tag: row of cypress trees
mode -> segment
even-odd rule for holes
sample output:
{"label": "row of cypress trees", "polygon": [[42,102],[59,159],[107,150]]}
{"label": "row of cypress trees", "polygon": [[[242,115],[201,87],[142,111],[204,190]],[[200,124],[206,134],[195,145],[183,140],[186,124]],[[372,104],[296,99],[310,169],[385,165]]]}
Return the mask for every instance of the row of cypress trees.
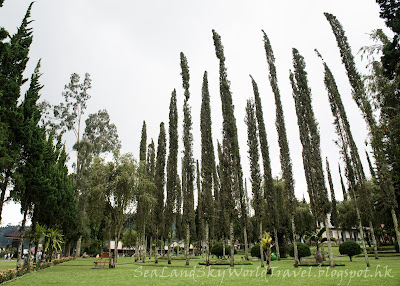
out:
{"label": "row of cypress trees", "polygon": [[[218,143],[218,151],[219,165],[215,161],[207,71],[203,77],[201,116],[201,164],[197,161],[198,214],[199,222],[198,232],[206,244],[207,263],[208,263],[210,234],[216,239],[229,237],[229,242],[232,246],[235,240],[233,228],[235,219],[239,219],[242,227],[247,259],[247,219],[249,206],[246,202],[246,191],[244,187],[238,138],[233,102],[225,61],[224,49],[219,34],[212,30],[216,55],[219,61],[220,96],[222,105],[223,124],[222,129],[222,141]],[[190,77],[188,63],[185,55],[181,52],[182,83],[185,97],[183,111],[183,135],[184,155],[182,159],[182,185],[177,174],[178,144],[176,94],[175,89],[171,95],[169,137],[170,142],[167,169],[167,198],[165,206],[165,225],[161,218],[162,203],[155,206],[158,221],[166,227],[164,236],[170,239],[172,234],[172,225],[176,225],[176,233],[185,238],[186,264],[189,264],[188,251],[191,237],[194,233],[194,200],[193,196],[195,169],[192,146],[193,142],[189,84]],[[325,181],[320,144],[320,135],[311,102],[311,90],[308,84],[305,60],[298,50],[293,48],[293,71],[289,71],[303,151],[302,155],[311,209],[315,219],[315,226],[329,226],[328,215],[330,213],[330,224],[335,225],[337,213],[335,196],[328,158],[326,158],[326,168],[330,193],[330,200]],[[248,100],[246,107],[246,121],[248,132],[248,142],[253,203],[260,236],[263,232],[263,221],[268,220],[275,237],[277,254],[279,260],[279,244],[277,230],[280,226],[278,211],[282,206],[278,201],[279,196],[273,186],[267,136],[263,116],[261,100],[256,81],[250,75],[254,93],[254,100]],[[344,200],[350,199],[354,202],[367,266],[369,266],[364,239],[363,216],[373,211],[370,190],[364,186],[365,175],[357,147],[354,141],[344,107],[333,75],[326,63],[322,60],[325,71],[325,83],[338,137],[337,142],[345,164],[345,174],[350,187],[347,192],[339,163],[339,171]],[[353,97],[360,108],[368,124],[372,138],[371,142],[377,164],[378,177],[394,220],[396,220],[394,192],[383,150],[376,138],[377,125],[360,76],[355,67],[354,60],[342,27],[333,15],[325,13],[337,39],[353,91]],[[274,54],[267,34],[263,31],[264,43],[269,71],[269,81],[275,98],[276,110],[276,125],[280,150],[280,159],[284,184],[285,206],[289,214],[293,241],[297,240],[294,216],[297,202],[294,193],[294,184],[292,167],[283,111],[277,79]],[[375,257],[378,258],[375,238],[371,217],[368,222],[375,248]],[[331,267],[333,263],[329,231],[326,231]],[[263,164],[263,176],[259,164],[259,149]],[[234,266],[233,246],[230,257],[230,265]],[[297,247],[295,243],[295,266],[298,265]],[[163,189],[163,185],[158,183],[157,189]],[[397,222],[395,222],[396,235],[398,235]],[[157,200],[165,201],[160,195]],[[183,214],[181,219],[181,206],[183,206]],[[161,235],[156,231],[157,240]]]}

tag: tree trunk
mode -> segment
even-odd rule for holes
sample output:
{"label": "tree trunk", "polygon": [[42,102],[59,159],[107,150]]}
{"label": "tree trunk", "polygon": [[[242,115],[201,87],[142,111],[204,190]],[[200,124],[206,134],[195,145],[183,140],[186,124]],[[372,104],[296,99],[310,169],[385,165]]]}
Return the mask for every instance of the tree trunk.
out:
{"label": "tree trunk", "polygon": [[142,239],[143,246],[142,253],[142,262],[145,263],[146,257],[147,244],[147,240],[145,235],[143,232]]}
{"label": "tree trunk", "polygon": [[[154,253],[155,260],[155,264],[158,264],[158,241],[159,243],[158,236],[158,229],[156,232],[155,248],[155,255]],[[151,250],[152,248],[152,244],[150,244],[151,246]]]}
{"label": "tree trunk", "polygon": [[171,242],[171,234],[169,234],[168,237],[168,253],[167,251],[168,264],[171,264],[171,246],[170,248]]}
{"label": "tree trunk", "polygon": [[332,250],[330,234],[330,230],[328,222],[328,218],[326,215],[325,220],[326,230],[326,234],[328,246],[328,250],[330,263],[330,267],[334,267],[334,264]]}
{"label": "tree trunk", "polygon": [[205,232],[206,249],[206,266],[209,266],[209,226],[208,221],[206,221],[205,230],[206,234]]}
{"label": "tree trunk", "polygon": [[294,219],[294,215],[292,213],[291,217],[292,233],[293,238],[294,254],[295,263],[294,266],[295,267],[297,268],[299,263],[298,252],[296,239],[296,235]]}
{"label": "tree trunk", "polygon": [[361,218],[359,210],[357,206],[356,207],[356,211],[359,227],[360,234],[360,238],[362,242],[363,252],[364,254],[367,267],[370,267],[369,259],[368,258],[368,254],[366,248],[364,236],[364,232],[363,230]]}
{"label": "tree trunk", "polygon": [[267,245],[267,251],[266,255],[267,255],[266,259],[267,269],[267,274],[272,274],[271,265],[271,246],[269,245]]}
{"label": "tree trunk", "polygon": [[135,262],[138,262],[139,258],[139,246],[140,236],[138,235],[136,240],[135,251],[135,255],[134,253],[135,258]]}
{"label": "tree trunk", "polygon": [[223,243],[223,259],[225,260],[226,259],[225,254],[226,256],[225,240],[225,237],[224,236],[222,237]]}
{"label": "tree trunk", "polygon": [[33,241],[32,236],[29,240],[28,252],[27,263],[27,268],[29,273],[31,270],[31,262],[32,250],[31,252],[32,246]]}
{"label": "tree trunk", "polygon": [[377,245],[376,237],[375,236],[373,225],[371,220],[370,219],[369,224],[372,239],[374,246],[374,251],[375,259],[379,259]]}
{"label": "tree trunk", "polygon": [[279,241],[278,234],[276,226],[274,229],[275,245],[277,258],[278,262],[280,259],[280,255],[279,244],[278,239]]}
{"label": "tree trunk", "polygon": [[20,229],[20,238],[18,246],[17,259],[17,263],[16,268],[17,270],[21,269],[21,260],[23,249],[23,244],[25,232],[25,228],[27,213],[27,211],[24,211],[23,219],[22,221],[22,225]]}
{"label": "tree trunk", "polygon": [[[151,235],[149,238],[150,249],[149,250],[149,258],[150,260],[153,255],[153,246],[152,248],[153,240]],[[155,258],[156,260],[156,257]]]}
{"label": "tree trunk", "polygon": [[233,219],[231,219],[230,224],[230,245],[231,249],[230,254],[230,267],[234,267],[234,236],[233,223]]}
{"label": "tree trunk", "polygon": [[247,261],[249,260],[248,253],[248,240],[247,231],[247,227],[248,226],[244,225],[244,236],[245,252],[245,260]]}
{"label": "tree trunk", "polygon": [[259,225],[259,229],[260,237],[259,235],[260,243],[260,255],[261,267],[264,267],[264,251],[263,249],[261,240],[263,232],[262,231],[262,222],[260,219]]}
{"label": "tree trunk", "polygon": [[82,236],[80,236],[77,242],[76,246],[76,250],[75,257],[80,257],[81,248]]}
{"label": "tree trunk", "polygon": [[392,220],[393,218],[394,225],[396,236],[397,242],[400,250],[400,233],[398,227],[398,222],[396,213],[394,208],[391,208]]}
{"label": "tree trunk", "polygon": [[2,212],[5,199],[5,195],[7,190],[9,180],[8,178],[10,177],[11,173],[8,169],[6,172],[4,181],[3,181],[1,186],[0,203],[0,222],[2,222]]}
{"label": "tree trunk", "polygon": [[325,256],[324,245],[325,244],[321,243],[321,251],[322,261],[325,261]]}
{"label": "tree trunk", "polygon": [[118,238],[116,232],[115,234],[115,238],[114,253],[114,262],[117,263],[118,257]]}
{"label": "tree trunk", "polygon": [[190,230],[188,222],[186,225],[186,229],[185,246],[185,252],[186,264],[184,265],[189,265],[189,256],[190,240]]}

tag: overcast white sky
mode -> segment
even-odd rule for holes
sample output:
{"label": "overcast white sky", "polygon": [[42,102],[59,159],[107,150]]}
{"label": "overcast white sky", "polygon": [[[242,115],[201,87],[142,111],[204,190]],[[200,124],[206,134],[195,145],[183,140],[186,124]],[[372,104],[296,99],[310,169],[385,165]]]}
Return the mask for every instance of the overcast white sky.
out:
{"label": "overcast white sky", "polygon": [[[179,125],[182,129],[183,88],[181,83],[179,53],[184,52],[188,60],[191,78],[190,85],[194,140],[194,159],[200,159],[200,114],[202,78],[204,71],[208,70],[211,98],[214,142],[221,139],[222,118],[219,91],[218,61],[215,55],[211,30],[215,29],[222,37],[233,98],[244,174],[249,178],[249,170],[246,126],[244,122],[246,98],[254,97],[249,74],[253,75],[258,84],[262,100],[270,150],[273,176],[280,176],[279,149],[275,124],[275,102],[269,83],[261,29],[268,34],[275,53],[278,78],[287,129],[295,180],[295,190],[297,198],[308,197],[302,162],[297,122],[289,79],[289,71],[292,67],[291,50],[295,46],[305,58],[315,114],[320,127],[322,155],[329,157],[335,188],[336,198],[342,200],[342,195],[337,167],[340,158],[338,149],[334,143],[336,136],[326,91],[323,82],[323,70],[321,62],[314,53],[314,47],[319,50],[335,75],[363,163],[365,171],[369,173],[364,153],[367,131],[359,111],[351,97],[350,88],[333,34],[322,12],[329,12],[337,16],[344,27],[354,54],[363,46],[371,44],[368,34],[373,29],[382,28],[386,31],[383,20],[379,19],[379,8],[374,0],[288,0],[276,1],[248,0],[199,1],[177,0],[161,1],[83,0],[55,1],[51,0],[37,0],[32,10],[34,40],[30,52],[30,58],[25,77],[30,76],[39,58],[42,58],[42,98],[56,104],[62,100],[61,94],[72,73],[83,75],[86,71],[91,74],[93,88],[85,117],[102,109],[108,109],[112,122],[116,124],[124,152],[131,152],[138,158],[141,127],[144,119],[147,124],[148,143],[152,137],[157,143],[160,121],[168,125],[169,100],[172,90],[176,87],[178,96]],[[22,20],[30,1],[26,0],[6,0],[0,11],[0,26],[4,26],[12,35]],[[4,207],[2,225],[19,223],[22,219],[17,205],[10,203]],[[66,143],[72,159],[76,156],[71,150],[73,136],[68,136]],[[364,71],[365,64],[356,56],[358,67]],[[180,137],[180,150],[183,145]]]}

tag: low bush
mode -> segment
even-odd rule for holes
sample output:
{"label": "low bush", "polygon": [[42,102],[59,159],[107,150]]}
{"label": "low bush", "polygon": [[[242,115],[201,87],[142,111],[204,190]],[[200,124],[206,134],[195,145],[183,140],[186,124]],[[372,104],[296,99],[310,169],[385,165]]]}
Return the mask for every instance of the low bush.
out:
{"label": "low bush", "polygon": [[[216,258],[222,258],[223,256],[223,244],[221,242],[217,242],[219,243],[214,244],[211,249],[211,255],[214,255],[218,257]],[[225,255],[229,256],[231,251],[230,246],[226,245],[225,246]],[[237,250],[235,248],[234,250],[234,254],[237,254]]]}
{"label": "low bush", "polygon": [[359,244],[354,241],[346,241],[341,244],[340,243],[339,250],[340,254],[344,255],[346,254],[349,256],[350,260],[351,261],[352,261],[352,257],[355,255],[361,254],[361,248]]}
{"label": "low bush", "polygon": [[[301,258],[306,257],[311,255],[311,251],[309,245],[299,242],[297,242],[297,248],[298,252],[299,260],[301,260]],[[289,255],[292,257],[294,257],[294,246],[292,243],[289,248]]]}

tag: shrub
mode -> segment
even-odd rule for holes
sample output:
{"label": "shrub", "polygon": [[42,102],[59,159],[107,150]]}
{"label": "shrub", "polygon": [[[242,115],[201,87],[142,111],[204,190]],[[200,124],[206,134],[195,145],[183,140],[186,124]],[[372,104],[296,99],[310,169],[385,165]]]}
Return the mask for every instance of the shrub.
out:
{"label": "shrub", "polygon": [[341,244],[340,243],[339,250],[340,254],[345,255],[343,254],[347,254],[349,257],[351,262],[352,260],[352,256],[357,255],[361,253],[361,248],[359,244],[353,241],[346,241]]}
{"label": "shrub", "polygon": [[[311,255],[311,251],[310,248],[307,244],[299,242],[297,242],[297,248],[298,252],[299,260],[301,260],[301,258],[306,257]],[[289,248],[289,255],[292,257],[294,257],[294,247],[292,243]]]}
{"label": "shrub", "polygon": [[[223,256],[223,244],[221,242],[217,242],[219,243],[214,244],[211,249],[211,254],[217,256],[218,258],[222,258]],[[230,247],[229,245],[225,245],[225,253],[228,257],[230,254]],[[237,250],[235,249],[234,248],[234,253],[237,254]]]}
{"label": "shrub", "polygon": [[261,258],[260,251],[260,244],[258,243],[256,244],[252,247],[250,252],[252,257],[254,257]]}
{"label": "shrub", "polygon": [[174,247],[173,250],[177,255],[179,249],[180,252],[181,250],[180,245],[179,247],[178,245]]}

